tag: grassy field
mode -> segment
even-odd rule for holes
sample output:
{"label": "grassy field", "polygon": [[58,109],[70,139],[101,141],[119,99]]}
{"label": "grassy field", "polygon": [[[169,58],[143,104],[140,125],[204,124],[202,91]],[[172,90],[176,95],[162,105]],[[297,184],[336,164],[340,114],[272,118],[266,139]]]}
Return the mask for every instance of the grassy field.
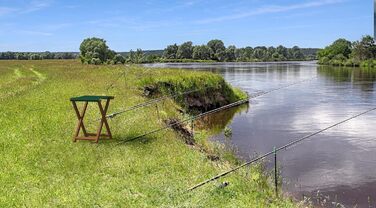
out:
{"label": "grassy field", "polygon": [[[110,106],[110,113],[147,100],[139,89],[143,79],[150,77],[158,78],[166,75],[204,77],[210,75],[205,73],[170,70],[147,69],[135,66],[98,66],[82,65],[77,61],[0,61],[0,207],[177,207],[292,207],[297,206],[288,199],[276,198],[266,176],[261,173],[261,165],[252,168],[250,174],[243,170],[191,192],[185,192],[188,187],[230,168],[232,164],[225,160],[215,161],[209,160],[205,153],[185,144],[176,133],[170,130],[157,133],[138,140],[122,144],[117,141],[131,138],[139,134],[163,126],[153,106],[121,115],[109,121],[115,139],[100,141],[98,145],[87,141],[72,142],[73,131],[76,124],[76,118],[69,97],[87,94],[114,95],[114,99]],[[181,116],[176,109],[180,107],[170,99],[159,105],[160,117]],[[94,131],[97,124],[95,119],[99,117],[97,106],[89,105],[87,121],[88,128]],[[225,188],[218,188],[218,183],[229,180],[230,185]],[[205,138],[205,133],[197,132],[197,138]]]}

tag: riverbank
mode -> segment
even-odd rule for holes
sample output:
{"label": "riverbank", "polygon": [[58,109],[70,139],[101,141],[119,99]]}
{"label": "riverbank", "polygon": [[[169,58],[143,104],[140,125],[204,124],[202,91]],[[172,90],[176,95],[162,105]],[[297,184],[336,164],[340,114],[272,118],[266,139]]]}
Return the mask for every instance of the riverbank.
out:
{"label": "riverbank", "polygon": [[318,61],[318,64],[322,65],[335,66],[355,67],[372,68],[376,68],[376,60],[371,60],[359,61],[352,59],[338,60],[334,59],[332,60],[326,59],[322,59]]}
{"label": "riverbank", "polygon": [[[202,80],[196,83],[204,83],[204,77],[213,76],[209,85],[218,86],[219,76],[208,73],[191,72],[176,70],[164,70],[148,69],[135,66],[119,66],[106,65],[102,66],[84,65],[75,60],[63,61],[0,61],[0,104],[1,108],[0,126],[1,166],[0,207],[29,206],[33,207],[46,206],[77,206],[168,207],[193,206],[214,207],[292,207],[296,205],[288,199],[276,198],[261,165],[253,166],[248,174],[243,170],[192,192],[186,192],[186,189],[203,180],[233,167],[233,163],[223,158],[214,161],[209,158],[206,152],[202,152],[182,141],[179,134],[171,130],[160,132],[138,140],[119,145],[118,141],[130,139],[137,135],[163,126],[165,118],[183,118],[182,107],[172,100],[166,100],[157,106],[159,111],[154,105],[124,114],[110,120],[110,124],[114,139],[110,141],[102,141],[98,144],[82,141],[73,144],[72,136],[76,121],[75,114],[69,101],[70,97],[86,94],[112,95],[116,98],[111,104],[109,111],[111,113],[148,100],[141,87],[147,77],[159,80],[168,77],[191,77],[187,80]],[[93,121],[99,117],[95,106],[89,106],[87,128],[94,131],[98,123]],[[196,143],[207,142],[205,131],[195,132]],[[230,182],[226,188],[217,187],[224,181]],[[186,82],[188,87],[194,82]]]}

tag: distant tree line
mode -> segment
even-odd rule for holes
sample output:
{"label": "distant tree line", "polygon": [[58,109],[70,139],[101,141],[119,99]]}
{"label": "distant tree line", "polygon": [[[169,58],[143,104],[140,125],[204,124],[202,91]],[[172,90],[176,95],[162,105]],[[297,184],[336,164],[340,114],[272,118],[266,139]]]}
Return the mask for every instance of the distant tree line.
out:
{"label": "distant tree line", "polygon": [[42,52],[13,52],[7,51],[9,52],[0,52],[0,60],[33,60],[52,59],[74,59],[78,57],[78,53],[70,52],[48,52],[50,51]]}
{"label": "distant tree line", "polygon": [[150,52],[139,49],[125,53],[117,53],[108,47],[105,40],[103,39],[93,37],[93,38],[84,39],[80,46],[80,59],[82,63],[91,64],[110,64],[137,63],[170,62],[187,62],[196,61],[205,62],[209,61],[216,62],[227,62],[242,61],[246,62],[257,61],[277,61],[300,60],[312,60],[316,58],[315,54],[316,49],[307,49],[304,51],[297,46],[291,48],[287,48],[283,46],[273,47],[269,47],[261,46],[253,48],[252,47],[236,48],[235,46],[231,45],[227,47],[224,45],[223,41],[216,39],[210,41],[205,45],[194,45],[191,41],[185,42],[180,45],[175,44],[167,46],[163,51],[158,51]]}
{"label": "distant tree line", "polygon": [[300,60],[312,60],[316,58],[315,54],[309,55],[304,54],[302,50],[297,46],[292,47],[294,48],[287,48],[281,45],[277,47],[270,47],[260,46],[253,48],[251,47],[237,48],[233,45],[226,47],[222,40],[215,39],[210,41],[205,45],[198,45],[194,46],[191,41],[186,42],[180,45],[175,44],[167,46],[163,54],[163,58],[166,60],[179,60],[183,59],[204,60],[223,62],[223,61],[227,62],[242,61],[246,62],[257,61],[277,61]]}
{"label": "distant tree line", "polygon": [[335,41],[330,45],[326,47],[318,52],[319,64],[327,65],[342,66],[363,66],[376,67],[376,46],[374,38],[368,35],[361,37],[361,40],[351,42],[347,40],[342,38]]}
{"label": "distant tree line", "polygon": [[261,61],[278,61],[301,60],[312,60],[316,58],[316,53],[317,49],[302,49],[296,46],[292,48],[287,48],[283,46],[273,47],[267,47],[263,46],[238,48],[232,45],[226,47],[222,41],[217,39],[212,40],[204,45],[195,45],[190,41],[185,42],[180,45],[176,44],[167,46],[164,50],[146,51],[139,49],[134,51],[118,53],[108,47],[105,40],[100,38],[93,37],[84,39],[80,45],[80,53],[58,52],[4,52],[0,53],[0,59],[36,60],[49,59],[72,59],[79,58],[82,63],[91,64],[114,64],[135,63],[174,62],[227,62],[242,61],[246,62]]}

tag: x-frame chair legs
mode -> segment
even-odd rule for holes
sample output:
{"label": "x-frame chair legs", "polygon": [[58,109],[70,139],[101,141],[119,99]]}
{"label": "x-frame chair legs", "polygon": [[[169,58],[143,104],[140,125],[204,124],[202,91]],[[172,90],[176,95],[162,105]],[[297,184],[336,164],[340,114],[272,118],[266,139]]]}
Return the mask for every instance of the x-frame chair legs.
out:
{"label": "x-frame chair legs", "polygon": [[[107,119],[106,115],[109,105],[110,99],[107,99],[106,102],[105,106],[103,109],[101,101],[97,102],[101,116],[101,118],[97,130],[96,134],[87,132],[83,120],[87,109],[88,103],[89,102],[85,102],[82,111],[80,112],[75,101],[72,101],[73,107],[76,113],[78,121],[73,140],[75,142],[78,140],[90,140],[94,141],[98,143],[100,137],[107,137],[112,140],[112,135]],[[105,126],[107,133],[108,134],[101,134],[103,126],[104,125]],[[81,128],[84,136],[79,136]]]}

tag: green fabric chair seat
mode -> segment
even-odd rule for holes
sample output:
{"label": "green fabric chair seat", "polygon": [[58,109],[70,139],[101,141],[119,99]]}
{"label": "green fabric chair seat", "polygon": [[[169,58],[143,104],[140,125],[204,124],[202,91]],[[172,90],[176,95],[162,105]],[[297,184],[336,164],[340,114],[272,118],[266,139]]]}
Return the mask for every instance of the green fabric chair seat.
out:
{"label": "green fabric chair seat", "polygon": [[110,99],[114,99],[114,96],[102,96],[90,95],[86,95],[84,96],[74,97],[70,98],[70,101],[83,102],[98,102],[103,99],[104,100]]}

